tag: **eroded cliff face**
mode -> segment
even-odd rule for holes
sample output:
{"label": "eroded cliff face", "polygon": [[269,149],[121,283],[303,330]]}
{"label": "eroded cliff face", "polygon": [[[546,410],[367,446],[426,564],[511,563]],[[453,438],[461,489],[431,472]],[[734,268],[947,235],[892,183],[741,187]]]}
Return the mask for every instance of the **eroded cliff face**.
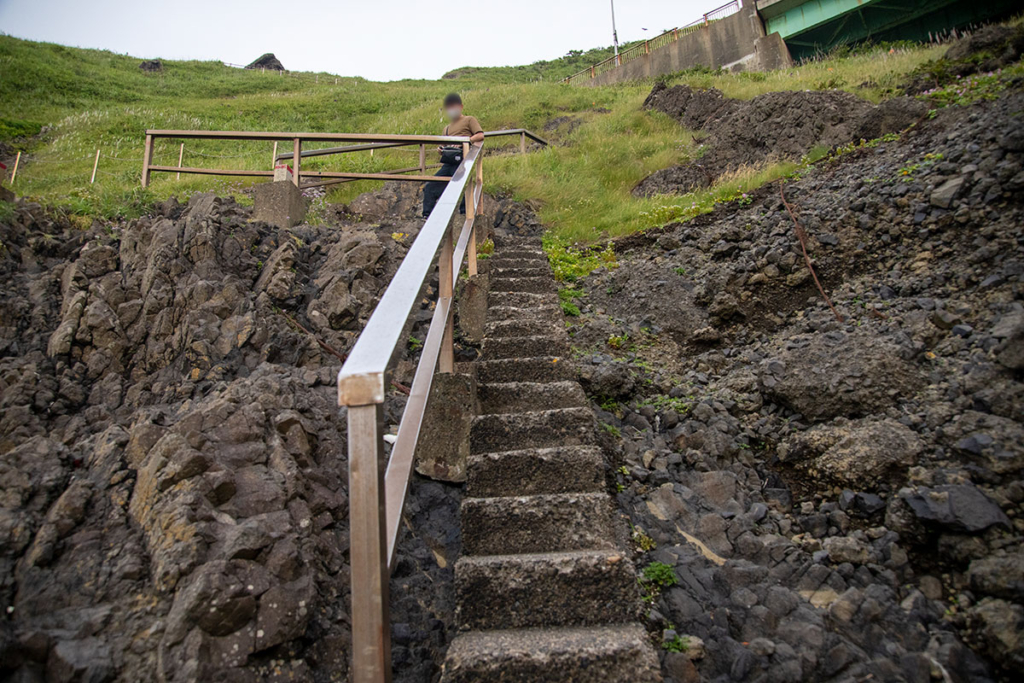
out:
{"label": "eroded cliff face", "polygon": [[[602,269],[576,284],[581,317],[568,318],[584,381],[618,461],[608,475],[620,487],[619,502],[637,530],[638,565],[659,561],[672,567],[679,582],[652,595],[649,626],[664,637],[689,636],[691,650],[663,653],[664,674],[675,681],[843,681],[871,677],[880,680],[1014,681],[1024,661],[1021,561],[1024,556],[1024,231],[1024,136],[1019,122],[1024,98],[1018,82],[995,101],[943,110],[903,135],[814,167],[784,185],[785,196],[804,231],[813,266],[841,319],[832,313],[816,287],[777,182],[689,222],[619,240],[617,267]],[[705,116],[707,101],[682,102],[680,116]]]}
{"label": "eroded cliff face", "polygon": [[[41,207],[22,202],[2,232],[0,322],[0,591],[7,611],[0,636],[0,668],[21,680],[344,680],[348,663],[347,470],[344,420],[336,406],[335,374],[346,353],[419,226],[405,219],[384,226],[356,221],[282,231],[248,221],[248,210],[212,195],[197,195],[184,207],[170,200],[157,215],[119,226],[98,226],[82,233],[48,217]],[[388,419],[396,421],[403,401],[391,399]]]}

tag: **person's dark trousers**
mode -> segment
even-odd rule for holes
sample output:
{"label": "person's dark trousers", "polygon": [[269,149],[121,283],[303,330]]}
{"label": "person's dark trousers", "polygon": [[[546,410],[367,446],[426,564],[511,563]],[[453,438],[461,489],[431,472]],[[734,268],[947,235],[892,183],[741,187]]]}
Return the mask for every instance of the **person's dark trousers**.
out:
{"label": "person's dark trousers", "polygon": [[[425,184],[423,196],[423,217],[426,218],[433,210],[449,182],[432,181]],[[445,176],[450,177],[455,175],[459,165],[452,164],[444,164],[434,176]],[[464,195],[460,207],[460,213],[465,214],[466,205]]]}

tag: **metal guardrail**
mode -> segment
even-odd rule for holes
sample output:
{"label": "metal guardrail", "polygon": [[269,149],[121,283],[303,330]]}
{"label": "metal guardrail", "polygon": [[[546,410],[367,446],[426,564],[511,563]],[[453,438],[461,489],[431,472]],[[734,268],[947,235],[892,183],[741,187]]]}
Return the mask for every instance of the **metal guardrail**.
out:
{"label": "metal guardrail", "polygon": [[[142,186],[148,187],[153,172],[183,173],[191,174],[274,178],[275,170],[253,170],[182,167],[180,153],[178,166],[157,165],[152,163],[156,139],[194,139],[274,142],[273,163],[290,159],[293,182],[300,189],[360,180],[446,181],[447,177],[425,175],[428,170],[439,168],[440,164],[426,164],[427,145],[454,145],[468,143],[469,138],[453,136],[266,132],[164,130],[147,130],[143,159]],[[301,159],[320,156],[403,147],[419,146],[419,163],[415,166],[396,169],[383,173],[364,173],[317,171],[301,171]],[[528,130],[520,128],[487,132],[484,137],[520,136],[520,152],[526,153],[528,139],[547,146],[547,141]],[[326,142],[355,143],[350,145],[302,151],[302,145],[307,142]],[[277,153],[278,142],[292,142],[292,152]]]}
{"label": "metal guardrail", "polygon": [[[482,213],[482,146],[471,147],[424,225],[363,330],[338,375],[339,406],[347,406],[349,474],[350,575],[352,598],[352,679],[354,683],[386,683],[391,680],[389,601],[389,575],[395,559],[395,549],[414,456],[435,372],[453,372],[453,290],[464,258],[468,253],[468,273],[477,274],[475,218]],[[399,346],[407,320],[433,267],[438,248],[439,291],[437,301],[399,429],[385,471],[383,406],[386,396],[386,373]],[[456,241],[449,226],[463,193],[466,198],[466,219]]]}
{"label": "metal guardrail", "polygon": [[563,79],[563,83],[573,85],[591,80],[604,73],[619,67],[640,57],[648,55],[651,51],[668,45],[676,41],[681,37],[697,31],[708,26],[715,21],[738,12],[742,6],[740,0],[732,1],[705,14],[699,19],[687,25],[669,30],[652,39],[640,43],[584,70]]}

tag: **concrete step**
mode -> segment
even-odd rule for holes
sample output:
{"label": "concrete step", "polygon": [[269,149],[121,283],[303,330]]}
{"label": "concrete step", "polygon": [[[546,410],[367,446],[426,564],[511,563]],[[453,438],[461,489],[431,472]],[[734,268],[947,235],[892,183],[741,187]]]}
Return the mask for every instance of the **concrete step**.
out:
{"label": "concrete step", "polygon": [[491,321],[485,324],[485,338],[535,337],[542,336],[556,337],[565,335],[564,323],[555,323],[547,321],[530,320],[526,321],[516,320]]}
{"label": "concrete step", "polygon": [[494,415],[484,415],[474,418],[471,430],[471,453],[480,453],[560,446],[577,446],[594,445],[596,441],[594,416],[588,407],[579,407],[526,413]]}
{"label": "concrete step", "polygon": [[464,555],[503,555],[593,549],[614,549],[614,537],[611,522],[611,500],[605,492],[593,493],[571,493],[489,498],[464,498],[461,507],[462,548]]}
{"label": "concrete step", "polygon": [[507,257],[501,256],[496,256],[487,259],[488,267],[493,270],[501,269],[520,268],[547,268],[550,274],[550,266],[549,261],[546,256]]}
{"label": "concrete step", "polygon": [[564,358],[569,355],[569,347],[567,339],[563,336],[558,337],[548,336],[497,338],[486,339],[481,353],[484,360],[495,360],[526,357],[549,356]]}
{"label": "concrete step", "polygon": [[541,246],[539,245],[520,245],[507,247],[496,250],[495,257],[500,258],[535,258],[539,257],[547,259],[547,257]]}
{"label": "concrete step", "polygon": [[556,293],[506,292],[491,292],[488,298],[488,307],[509,307],[526,308],[542,306],[556,306],[560,303]]}
{"label": "concrete step", "polygon": [[456,562],[455,573],[458,610],[457,620],[461,628],[475,629],[516,628],[539,626],[583,626],[631,622],[639,617],[639,601],[633,565],[618,550],[586,550],[554,553],[462,557]]}
{"label": "concrete step", "polygon": [[549,382],[575,379],[575,368],[571,360],[555,356],[542,356],[529,358],[513,358],[481,361],[477,363],[477,378],[480,383],[531,382]]}
{"label": "concrete step", "polygon": [[568,446],[558,445],[553,447],[490,452],[470,455],[468,461],[466,495],[479,497],[598,491],[604,490],[604,458],[600,448],[593,446]]}
{"label": "concrete step", "polygon": [[564,315],[560,306],[551,302],[546,302],[534,307],[523,307],[498,305],[489,307],[487,311],[487,321],[511,320],[543,320],[553,323],[561,323],[564,319]]}
{"label": "concrete step", "polygon": [[524,382],[516,381],[504,383],[480,383],[477,387],[477,395],[480,407],[480,415],[495,414],[522,413],[534,411],[542,411],[574,407],[583,407],[587,405],[587,400],[579,382],[568,380],[555,382]]}
{"label": "concrete step", "polygon": [[521,292],[544,293],[554,293],[557,291],[554,281],[550,275],[545,276],[525,277],[492,277],[490,281],[491,292]]}
{"label": "concrete step", "polygon": [[646,631],[638,624],[610,626],[530,629],[467,632],[456,637],[448,648],[441,679],[441,683],[584,683],[659,683],[661,679],[657,656],[649,641]]}
{"label": "concrete step", "polygon": [[491,278],[526,277],[552,277],[552,271],[546,264],[542,266],[531,266],[501,267],[491,267]]}

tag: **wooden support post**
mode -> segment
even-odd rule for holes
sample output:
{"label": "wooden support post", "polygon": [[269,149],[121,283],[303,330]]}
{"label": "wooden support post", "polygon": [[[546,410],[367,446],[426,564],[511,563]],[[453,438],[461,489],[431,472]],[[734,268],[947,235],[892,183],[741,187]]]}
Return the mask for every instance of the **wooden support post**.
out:
{"label": "wooden support post", "polygon": [[154,141],[152,135],[148,134],[146,136],[145,143],[143,165],[141,184],[144,188],[149,186],[150,178],[150,167],[152,163]]}
{"label": "wooden support post", "polygon": [[[454,276],[452,264],[453,258],[453,247],[451,225],[446,229],[439,256],[439,298],[449,298],[453,297]],[[441,373],[452,373],[454,369],[453,338],[453,316],[449,316],[446,323],[439,355],[438,368]]]}
{"label": "wooden support post", "polygon": [[595,78],[595,68],[593,65],[590,70],[591,77],[592,79]]}
{"label": "wooden support post", "polygon": [[526,154],[526,134],[521,132],[520,137],[520,150],[521,154]]}
{"label": "wooden support post", "polygon": [[277,165],[277,159],[278,141],[274,141],[273,147],[272,158],[272,169],[275,169]]}
{"label": "wooden support post", "polygon": [[98,164],[100,156],[100,150],[98,148],[95,156],[94,165],[91,177],[90,184],[94,184],[97,173],[98,168]]}
{"label": "wooden support post", "polygon": [[650,54],[650,45],[649,41],[645,41],[645,54]]}
{"label": "wooden support post", "polygon": [[350,527],[350,562],[353,683],[391,683],[391,641],[389,607],[389,573],[387,561],[383,442],[383,404],[348,407]]}
{"label": "wooden support post", "polygon": [[23,154],[19,151],[17,153],[15,162],[12,173],[11,180],[12,187],[15,181],[20,162],[21,154]]}
{"label": "wooden support post", "polygon": [[301,154],[301,141],[299,138],[295,138],[293,142],[293,181],[296,187],[301,188],[300,172]]}
{"label": "wooden support post", "polygon": [[[181,143],[179,151],[179,155],[178,168],[181,168],[182,166],[183,159],[184,143]],[[180,172],[178,172],[175,180],[180,180]]]}
{"label": "wooden support post", "polygon": [[419,147],[419,169],[421,173],[425,173],[426,167],[426,145],[422,143]]}

